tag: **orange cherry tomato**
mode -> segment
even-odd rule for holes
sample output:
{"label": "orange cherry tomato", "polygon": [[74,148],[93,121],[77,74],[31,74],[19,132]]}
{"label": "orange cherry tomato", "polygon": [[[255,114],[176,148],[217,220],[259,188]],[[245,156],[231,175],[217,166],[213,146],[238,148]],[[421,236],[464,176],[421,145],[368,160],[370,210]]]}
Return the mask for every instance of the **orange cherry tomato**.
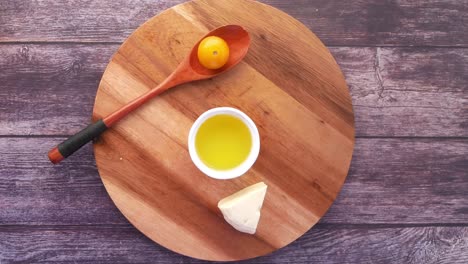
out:
{"label": "orange cherry tomato", "polygon": [[198,57],[199,61],[205,68],[214,70],[223,67],[227,62],[229,58],[229,47],[225,40],[221,38],[215,36],[211,36],[203,39],[200,43],[198,49]]}

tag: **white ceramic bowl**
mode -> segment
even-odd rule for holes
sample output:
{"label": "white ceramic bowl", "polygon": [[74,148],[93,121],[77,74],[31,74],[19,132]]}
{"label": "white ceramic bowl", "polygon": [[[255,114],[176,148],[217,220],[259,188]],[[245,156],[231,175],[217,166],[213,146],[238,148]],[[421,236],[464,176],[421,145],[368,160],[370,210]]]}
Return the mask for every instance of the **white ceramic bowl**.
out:
{"label": "white ceramic bowl", "polygon": [[[190,130],[188,140],[189,153],[191,158],[194,163],[203,173],[212,178],[219,179],[232,179],[240,176],[246,173],[254,164],[259,154],[260,148],[260,139],[258,129],[252,120],[244,113],[237,109],[228,107],[212,108],[201,115],[194,123]],[[252,140],[252,147],[246,160],[238,166],[229,170],[215,170],[205,165],[200,159],[195,147],[195,138],[201,125],[208,119],[214,116],[221,115],[229,115],[239,118],[249,129]]]}

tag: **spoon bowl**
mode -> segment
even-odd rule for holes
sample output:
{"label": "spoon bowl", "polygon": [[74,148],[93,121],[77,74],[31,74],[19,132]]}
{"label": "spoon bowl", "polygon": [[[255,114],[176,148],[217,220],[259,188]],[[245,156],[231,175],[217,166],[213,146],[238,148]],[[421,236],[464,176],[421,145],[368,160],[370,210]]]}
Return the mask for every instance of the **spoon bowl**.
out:
{"label": "spoon bowl", "polygon": [[[203,78],[209,78],[213,77],[230,69],[236,65],[244,58],[248,51],[250,44],[250,37],[247,31],[240,26],[236,25],[228,25],[216,29],[210,32],[197,42],[192,49],[188,58],[189,60],[189,64],[193,71],[198,74]],[[208,69],[201,65],[198,59],[198,55],[197,53],[200,42],[205,38],[211,36],[216,36],[221,38],[225,40],[229,47],[230,53],[229,59],[225,65],[219,69],[213,70]]]}
{"label": "spoon bowl", "polygon": [[[226,25],[213,30],[201,38],[194,46],[189,54],[165,80],[157,86],[106,117],[97,121],[80,131],[49,151],[48,156],[51,162],[56,164],[72,154],[80,148],[101,134],[117,122],[142,105],[154,97],[169,89],[181,84],[199,80],[208,79],[214,77],[231,69],[239,63],[244,58],[248,51],[250,44],[250,38],[248,32],[238,25]],[[201,41],[205,38],[210,36],[216,36],[225,40],[229,47],[230,51],[230,56],[226,64],[219,69],[213,70],[203,67],[198,60],[198,48]]]}

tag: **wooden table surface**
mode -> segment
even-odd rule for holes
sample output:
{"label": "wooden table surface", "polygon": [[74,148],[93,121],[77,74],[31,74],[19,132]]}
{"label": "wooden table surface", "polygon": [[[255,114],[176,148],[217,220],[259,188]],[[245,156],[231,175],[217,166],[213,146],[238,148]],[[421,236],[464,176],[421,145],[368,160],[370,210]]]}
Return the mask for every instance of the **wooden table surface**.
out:
{"label": "wooden table surface", "polygon": [[[337,200],[321,222],[297,241],[273,254],[244,263],[468,263],[468,0],[425,0],[421,1],[367,0],[354,1],[304,0],[264,0],[264,2],[284,10],[304,23],[325,42],[341,66],[351,90],[356,118],[356,146],[349,175]],[[140,24],[160,11],[184,1],[180,0],[107,0],[95,1],[65,0],[61,1],[43,0],[26,1],[2,0],[0,4],[0,263],[33,262],[150,263],[199,263],[203,262],[173,253],[152,242],[129,224],[112,203],[98,175],[90,145],[58,166],[51,166],[45,153],[53,146],[89,122],[98,84],[107,62],[125,38]]]}

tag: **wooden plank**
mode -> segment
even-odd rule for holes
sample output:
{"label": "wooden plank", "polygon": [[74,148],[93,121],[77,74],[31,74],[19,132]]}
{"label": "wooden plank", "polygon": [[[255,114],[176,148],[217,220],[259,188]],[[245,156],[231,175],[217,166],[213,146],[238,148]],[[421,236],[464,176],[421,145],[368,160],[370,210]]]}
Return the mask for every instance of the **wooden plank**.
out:
{"label": "wooden plank", "polygon": [[334,223],[468,223],[468,207],[465,202],[468,198],[468,144],[468,140],[443,139],[439,140],[423,139],[361,139],[357,142],[350,171],[346,182],[337,200],[322,221]]}
{"label": "wooden plank", "polygon": [[[426,139],[358,139],[349,176],[337,200],[323,219],[321,223],[351,223],[355,224],[374,223],[386,224],[413,223],[435,224],[439,223],[466,224],[468,220],[468,207],[465,202],[468,198],[468,140],[448,139],[444,140]],[[58,166],[51,165],[45,156],[48,149],[64,138],[0,138],[0,206],[0,225],[30,224],[35,225],[127,224],[106,193],[96,170],[90,146],[80,151]]]}
{"label": "wooden plank", "polygon": [[[465,32],[468,21],[468,1],[464,0],[386,1],[375,0],[349,1],[267,0],[260,1],[272,5],[292,15],[314,31],[327,45],[371,45],[468,46],[468,37]],[[51,0],[39,1],[2,1],[0,21],[0,42],[25,41],[68,41],[91,42],[121,42],[137,27],[152,16],[172,6],[186,1],[182,0],[158,0],[152,1],[142,0],[134,1],[130,4],[123,0],[113,0],[97,1],[84,4],[80,1],[72,0],[61,1],[59,4]]]}
{"label": "wooden plank", "polygon": [[94,99],[100,79],[108,61],[118,46],[98,45],[2,45],[0,49],[0,77],[2,81],[0,85],[0,128],[0,134],[7,135],[15,134],[19,135],[70,134],[79,130],[90,121]]}
{"label": "wooden plank", "polygon": [[300,0],[294,1],[272,0],[267,2],[289,13],[307,26],[315,33],[328,45],[340,45],[349,46],[353,45],[366,46],[374,45],[383,46],[405,45],[412,46],[467,46],[466,26],[468,22],[468,0],[448,0],[444,1],[430,0],[419,1],[405,0],[394,1],[388,0],[377,0],[343,1],[338,0],[328,1],[316,1]]}
{"label": "wooden plank", "polygon": [[333,54],[342,68],[351,91],[355,111],[357,136],[424,136],[428,137],[441,136],[455,136],[464,137],[468,136],[468,72],[464,69],[468,68],[468,49],[412,48],[330,48]]}
{"label": "wooden plank", "polygon": [[[410,48],[343,48],[330,49],[343,70],[352,93],[355,115],[357,136],[387,136],[464,137],[468,136],[468,71],[468,49]],[[68,135],[77,131],[89,122],[97,86],[108,61],[119,45],[100,44],[86,45],[69,44],[23,45],[0,45],[0,135]]]}
{"label": "wooden plank", "polygon": [[81,151],[76,154],[71,162],[65,162],[59,166],[52,166],[47,157],[47,150],[52,146],[60,141],[60,139],[50,138],[0,138],[0,218],[0,225],[17,224],[30,224],[34,225],[47,224],[83,224],[111,223],[121,224],[127,222],[114,205],[107,194],[96,169],[91,145],[87,146]]}
{"label": "wooden plank", "polygon": [[[263,264],[286,263],[304,264],[315,263],[443,263],[451,264],[468,263],[468,227],[413,227],[379,228],[367,227],[363,228],[331,226],[317,226],[292,244],[270,255],[243,262]],[[0,228],[0,263],[18,262],[32,263],[45,262],[134,263],[205,263],[205,262],[176,254],[150,241],[135,229],[128,227],[104,226],[106,227],[6,227]]]}
{"label": "wooden plank", "polygon": [[1,6],[0,29],[0,42],[21,41],[56,41],[101,42],[121,42],[134,30],[148,19],[174,5],[185,2],[184,0],[157,0],[153,1],[141,0],[130,2],[123,0],[108,0],[83,3],[82,1],[66,0],[59,3],[51,0],[42,0],[40,1],[4,1]]}

